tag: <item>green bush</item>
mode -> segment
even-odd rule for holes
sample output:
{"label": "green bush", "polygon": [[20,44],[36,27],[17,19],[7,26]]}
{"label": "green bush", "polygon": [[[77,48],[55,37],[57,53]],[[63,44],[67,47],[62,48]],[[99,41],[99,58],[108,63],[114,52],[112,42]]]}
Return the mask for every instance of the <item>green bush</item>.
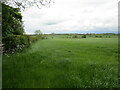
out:
{"label": "green bush", "polygon": [[29,39],[29,37],[24,35],[11,35],[4,37],[2,41],[3,41],[4,47],[3,51],[4,50],[6,52],[14,52],[19,50],[23,50],[22,49],[30,46]]}
{"label": "green bush", "polygon": [[86,35],[83,35],[82,38],[86,38]]}
{"label": "green bush", "polygon": [[97,38],[99,36],[96,35],[95,37]]}
{"label": "green bush", "polygon": [[30,35],[32,36],[28,35],[10,35],[8,36],[2,38],[3,45],[4,43],[3,50],[5,52],[14,52],[23,50],[24,48],[28,48],[29,47],[31,43],[33,43],[38,40],[41,39],[45,39],[43,36],[39,35]]}
{"label": "green bush", "polygon": [[71,38],[79,38],[77,37],[79,36],[75,35]]}
{"label": "green bush", "polygon": [[30,44],[40,39],[45,39],[41,37],[43,36],[37,35],[31,35],[33,36],[28,36],[29,42]]}

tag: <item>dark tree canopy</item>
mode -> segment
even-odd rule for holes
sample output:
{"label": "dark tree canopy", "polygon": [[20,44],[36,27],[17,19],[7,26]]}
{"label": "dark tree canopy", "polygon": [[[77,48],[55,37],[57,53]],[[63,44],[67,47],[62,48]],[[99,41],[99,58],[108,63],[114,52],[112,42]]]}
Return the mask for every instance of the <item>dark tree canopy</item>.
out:
{"label": "dark tree canopy", "polygon": [[35,33],[37,35],[41,35],[43,33],[39,30],[36,30]]}
{"label": "dark tree canopy", "polygon": [[22,16],[20,12],[20,9],[18,8],[14,8],[4,4],[2,4],[2,23],[3,21],[2,26],[2,36],[4,37],[10,35],[22,35],[24,32],[22,20]]}

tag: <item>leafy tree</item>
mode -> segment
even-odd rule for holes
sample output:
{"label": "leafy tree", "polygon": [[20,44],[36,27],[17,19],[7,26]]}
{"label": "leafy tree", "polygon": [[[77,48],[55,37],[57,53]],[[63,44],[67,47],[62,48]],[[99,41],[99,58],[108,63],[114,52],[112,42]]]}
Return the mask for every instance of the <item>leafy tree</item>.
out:
{"label": "leafy tree", "polygon": [[37,35],[41,35],[43,33],[39,30],[36,30],[35,33]]}
{"label": "leafy tree", "polygon": [[13,35],[11,34],[16,35],[22,35],[24,32],[22,18],[22,14],[21,16],[20,9],[18,8],[14,8],[4,4],[2,4],[2,22],[3,20],[2,27],[2,36],[4,37],[9,35]]}

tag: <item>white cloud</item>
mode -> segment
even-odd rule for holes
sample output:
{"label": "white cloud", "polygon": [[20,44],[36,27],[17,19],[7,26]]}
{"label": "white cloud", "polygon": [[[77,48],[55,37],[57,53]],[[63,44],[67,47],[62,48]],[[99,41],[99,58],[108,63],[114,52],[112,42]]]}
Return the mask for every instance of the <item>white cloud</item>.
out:
{"label": "white cloud", "polygon": [[67,32],[117,32],[117,28],[118,10],[118,0],[53,0],[56,2],[49,8],[44,7],[41,9],[36,8],[38,7],[31,7],[22,12],[23,16],[23,20],[25,25],[25,29],[26,33],[34,33],[35,30],[40,29],[43,33],[62,32],[60,33]]}

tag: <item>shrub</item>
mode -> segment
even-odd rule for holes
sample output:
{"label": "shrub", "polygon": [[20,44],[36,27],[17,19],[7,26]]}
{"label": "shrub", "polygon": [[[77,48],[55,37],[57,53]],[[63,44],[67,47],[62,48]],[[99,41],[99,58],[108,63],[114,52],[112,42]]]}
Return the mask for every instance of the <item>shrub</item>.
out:
{"label": "shrub", "polygon": [[99,37],[97,35],[94,37]]}
{"label": "shrub", "polygon": [[29,47],[30,45],[28,36],[22,35],[10,35],[8,36],[3,38],[3,40],[2,40],[4,45],[4,49],[2,49],[6,52],[14,52],[20,50],[21,50],[26,47]]}
{"label": "shrub", "polygon": [[78,38],[78,36],[76,35],[74,35],[73,38]]}
{"label": "shrub", "polygon": [[4,46],[2,47],[4,47],[3,51],[6,52],[14,52],[24,50],[22,49],[27,48],[31,45],[30,44],[40,39],[46,39],[44,37],[40,35],[34,35],[36,36],[31,35],[33,36],[27,35],[10,35],[8,36],[2,38],[2,39]]}
{"label": "shrub", "polygon": [[83,35],[82,38],[86,38],[86,35]]}

